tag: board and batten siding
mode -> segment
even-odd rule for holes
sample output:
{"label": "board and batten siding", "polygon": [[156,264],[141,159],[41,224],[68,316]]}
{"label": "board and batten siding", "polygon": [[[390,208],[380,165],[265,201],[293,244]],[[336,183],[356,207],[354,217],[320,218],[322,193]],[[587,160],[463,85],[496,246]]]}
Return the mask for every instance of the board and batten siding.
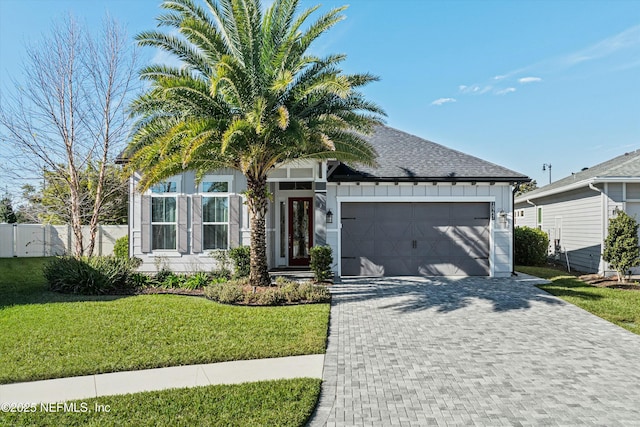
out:
{"label": "board and batten siding", "polygon": [[[497,183],[493,185],[482,183],[475,185],[468,183],[459,183],[455,185],[448,183],[419,183],[415,185],[411,183],[378,183],[342,183],[338,184],[330,182],[327,186],[326,208],[335,214],[333,224],[327,224],[327,243],[333,250],[334,262],[332,266],[334,274],[338,274],[340,258],[339,246],[340,232],[340,223],[338,203],[341,198],[348,198],[349,202],[357,202],[359,197],[364,201],[379,201],[434,202],[451,200],[462,201],[472,201],[476,198],[495,203],[496,219],[492,222],[490,265],[491,275],[495,277],[509,277],[512,272],[512,240],[511,236],[512,188],[509,184]],[[504,226],[498,225],[498,214],[502,209],[506,214],[507,221]]]}

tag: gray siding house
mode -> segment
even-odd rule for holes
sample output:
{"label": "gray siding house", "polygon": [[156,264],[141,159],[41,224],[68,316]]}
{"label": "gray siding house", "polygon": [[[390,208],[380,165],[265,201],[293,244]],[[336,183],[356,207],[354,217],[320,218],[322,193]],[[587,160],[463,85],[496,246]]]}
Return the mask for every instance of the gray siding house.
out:
{"label": "gray siding house", "polygon": [[[309,247],[330,244],[334,255],[333,271],[336,276],[432,275],[454,275],[509,276],[512,271],[512,214],[513,190],[520,183],[529,181],[528,176],[389,127],[381,126],[368,139],[379,154],[377,167],[354,167],[335,161],[298,161],[275,168],[269,177],[269,187],[273,197],[268,209],[267,226],[268,264],[270,268],[303,268],[309,264]],[[217,170],[208,175],[197,186],[191,171],[176,176],[142,194],[135,190],[140,175],[134,175],[130,182],[130,253],[143,260],[141,271],[154,271],[163,266],[179,271],[209,270],[215,266],[214,252],[239,245],[249,245],[250,232],[247,209],[243,202],[242,192],[246,189],[246,179],[234,170]]]}
{"label": "gray siding house", "polygon": [[524,194],[515,199],[515,226],[527,226],[541,229],[548,233],[550,241],[549,252],[563,262],[569,262],[571,268],[579,271],[603,274],[609,274],[611,270],[602,259],[603,244],[608,232],[608,222],[619,209],[640,220],[640,149],[619,156],[535,190]]}

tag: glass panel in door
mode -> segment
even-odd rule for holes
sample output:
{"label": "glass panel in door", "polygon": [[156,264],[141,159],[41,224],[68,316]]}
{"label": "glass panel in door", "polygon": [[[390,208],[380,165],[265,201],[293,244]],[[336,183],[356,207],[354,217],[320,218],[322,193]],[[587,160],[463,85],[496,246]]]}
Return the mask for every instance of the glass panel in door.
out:
{"label": "glass panel in door", "polygon": [[298,266],[308,266],[310,261],[309,250],[313,244],[312,223],[312,198],[289,198],[289,265]]}

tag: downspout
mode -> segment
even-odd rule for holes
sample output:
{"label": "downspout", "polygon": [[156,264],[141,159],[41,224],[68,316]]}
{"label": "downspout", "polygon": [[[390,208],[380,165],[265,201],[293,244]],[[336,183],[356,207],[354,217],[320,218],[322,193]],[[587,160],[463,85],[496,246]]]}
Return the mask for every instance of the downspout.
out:
{"label": "downspout", "polygon": [[[590,181],[588,185],[590,189],[600,193],[601,197],[601,217],[602,221],[601,244],[601,248],[603,251],[604,247],[605,233],[605,229],[607,226],[606,210],[604,205],[604,201],[602,198],[604,192],[593,184],[594,183]],[[602,275],[606,277],[606,268],[604,260],[601,257],[602,271]],[[600,265],[597,269],[600,270]],[[597,272],[600,273],[600,271]]]}

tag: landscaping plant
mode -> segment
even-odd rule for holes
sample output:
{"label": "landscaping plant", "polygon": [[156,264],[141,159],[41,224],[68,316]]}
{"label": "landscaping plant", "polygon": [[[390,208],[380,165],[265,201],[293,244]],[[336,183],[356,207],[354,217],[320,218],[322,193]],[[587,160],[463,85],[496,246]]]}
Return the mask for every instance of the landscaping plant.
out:
{"label": "landscaping plant", "polygon": [[640,265],[640,250],[638,246],[638,222],[623,211],[618,211],[617,215],[609,220],[608,234],[604,243],[603,259],[610,264],[612,268],[616,270],[619,282],[626,282],[626,276],[631,268]]}
{"label": "landscaping plant", "polygon": [[519,265],[533,266],[538,265],[544,265],[547,261],[549,240],[547,233],[539,229],[524,226],[515,228],[514,232],[515,252],[515,263]]}
{"label": "landscaping plant", "polygon": [[240,247],[233,248],[229,250],[229,257],[233,260],[234,264],[234,278],[240,278],[249,276],[250,270],[250,246],[238,246]]}
{"label": "landscaping plant", "polygon": [[129,277],[137,263],[136,259],[129,260],[110,256],[92,257],[78,257],[65,256],[53,258],[43,269],[43,274],[51,291],[87,295],[95,295],[129,293],[133,290]]}
{"label": "landscaping plant", "polygon": [[129,258],[129,239],[128,234],[116,240],[114,245],[113,252],[114,257],[118,258],[127,259]]}
{"label": "landscaping plant", "polygon": [[327,245],[323,246],[315,246],[310,249],[310,267],[314,274],[314,278],[316,282],[322,282],[328,279],[332,276],[331,266],[333,262],[332,251],[331,247]]}

